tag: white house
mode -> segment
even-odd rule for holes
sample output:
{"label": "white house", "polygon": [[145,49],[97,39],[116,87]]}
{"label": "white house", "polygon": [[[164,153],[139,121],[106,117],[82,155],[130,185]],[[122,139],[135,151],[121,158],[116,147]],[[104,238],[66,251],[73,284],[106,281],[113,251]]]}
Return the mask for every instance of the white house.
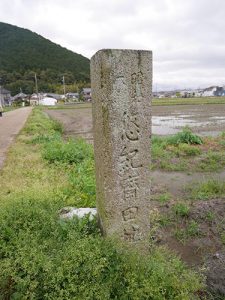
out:
{"label": "white house", "polygon": [[55,98],[45,97],[44,98],[40,100],[39,104],[41,105],[48,106],[53,106],[57,104],[57,100]]}
{"label": "white house", "polygon": [[203,97],[210,97],[215,96],[216,90],[217,92],[217,87],[215,86],[210,87],[205,89],[204,90],[202,94]]}

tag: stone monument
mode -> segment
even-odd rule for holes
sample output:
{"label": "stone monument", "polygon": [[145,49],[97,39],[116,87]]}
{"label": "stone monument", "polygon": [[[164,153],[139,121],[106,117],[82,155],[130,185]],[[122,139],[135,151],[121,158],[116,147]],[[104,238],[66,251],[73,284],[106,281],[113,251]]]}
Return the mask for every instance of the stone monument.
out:
{"label": "stone monument", "polygon": [[97,52],[91,59],[91,73],[93,108],[94,146],[96,172],[97,206],[100,223],[102,230],[105,235],[118,237],[123,240],[134,244],[147,243],[150,226],[149,214],[150,210],[150,147],[151,125],[151,105],[152,83],[152,51],[130,50],[117,50],[105,49]]}

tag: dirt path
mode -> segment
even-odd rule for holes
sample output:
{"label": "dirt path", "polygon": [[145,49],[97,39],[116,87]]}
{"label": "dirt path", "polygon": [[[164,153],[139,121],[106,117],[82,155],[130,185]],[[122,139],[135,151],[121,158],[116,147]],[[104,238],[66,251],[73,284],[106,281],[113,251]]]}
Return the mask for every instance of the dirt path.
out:
{"label": "dirt path", "polygon": [[3,117],[0,117],[0,169],[2,168],[5,158],[6,153],[8,148],[11,144],[16,136],[20,131],[23,127],[32,109],[32,107],[24,107],[26,108],[21,108],[16,110],[5,113],[3,113]]}

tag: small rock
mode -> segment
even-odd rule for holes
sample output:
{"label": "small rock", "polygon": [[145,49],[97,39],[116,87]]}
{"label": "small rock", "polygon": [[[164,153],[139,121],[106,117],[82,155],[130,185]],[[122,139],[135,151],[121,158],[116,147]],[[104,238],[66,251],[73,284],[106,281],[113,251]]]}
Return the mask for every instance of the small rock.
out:
{"label": "small rock", "polygon": [[61,219],[71,219],[75,216],[79,217],[77,218],[82,218],[86,216],[87,215],[89,215],[89,219],[90,221],[94,219],[94,218],[97,214],[97,209],[95,208],[81,208],[69,207],[65,207],[60,210],[59,213]]}

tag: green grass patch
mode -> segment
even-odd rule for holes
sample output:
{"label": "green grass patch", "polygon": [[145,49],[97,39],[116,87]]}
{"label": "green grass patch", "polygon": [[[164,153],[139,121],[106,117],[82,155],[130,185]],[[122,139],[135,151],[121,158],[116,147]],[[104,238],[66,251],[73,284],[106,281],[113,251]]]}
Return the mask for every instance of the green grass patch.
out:
{"label": "green grass patch", "polygon": [[171,199],[171,194],[167,193],[161,193],[163,194],[158,194],[153,196],[153,200],[159,201],[162,205],[163,204],[169,202]]}
{"label": "green grass patch", "polygon": [[[63,141],[60,135],[61,128],[55,122],[48,118],[38,109],[34,109],[24,129],[11,149],[5,167],[1,172],[0,207],[0,299],[100,299],[172,299],[198,299],[196,292],[204,288],[202,277],[188,268],[176,257],[163,248],[154,247],[149,255],[144,256],[122,247],[118,242],[102,238],[97,225],[96,220],[90,221],[86,218],[81,221],[75,218],[69,221],[59,220],[59,210],[63,207],[70,205],[78,206],[95,206],[95,186],[93,153],[91,147],[82,141]],[[52,150],[56,145],[57,151]]]}
{"label": "green grass patch", "polygon": [[184,128],[183,131],[176,134],[168,137],[161,137],[153,136],[152,141],[152,169],[160,169],[168,171],[175,171],[198,172],[215,172],[221,170],[225,167],[225,153],[223,144],[224,138],[222,134],[220,137],[212,138],[206,138],[202,139],[197,135],[193,134],[189,128]]}
{"label": "green grass patch", "polygon": [[175,204],[174,204],[173,208],[173,212],[174,212],[176,216],[182,217],[186,217],[188,216],[190,212],[190,208],[187,204],[183,203],[177,203]]}
{"label": "green grass patch", "polygon": [[93,158],[93,151],[92,146],[87,144],[84,140],[74,140],[70,140],[65,142],[62,140],[54,140],[50,142],[45,143],[43,151],[43,158],[52,163],[58,162],[62,163],[73,164],[77,164],[81,162],[86,158],[94,159]]}
{"label": "green grass patch", "polygon": [[196,97],[194,98],[153,98],[152,103],[154,106],[161,105],[165,106],[174,105],[193,105],[212,104],[225,104],[225,97]]}
{"label": "green grass patch", "polygon": [[189,185],[186,189],[189,197],[196,200],[206,200],[225,196],[225,182],[216,180],[214,179],[212,179],[201,183]]}

